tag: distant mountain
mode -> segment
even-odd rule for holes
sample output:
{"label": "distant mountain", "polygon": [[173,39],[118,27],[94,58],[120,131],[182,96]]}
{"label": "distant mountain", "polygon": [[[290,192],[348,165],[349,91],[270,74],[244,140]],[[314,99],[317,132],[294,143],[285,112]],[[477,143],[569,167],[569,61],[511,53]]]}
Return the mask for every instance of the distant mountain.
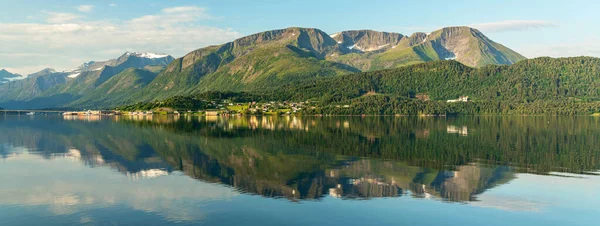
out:
{"label": "distant mountain", "polygon": [[127,52],[118,58],[105,61],[98,61],[100,62],[93,61],[87,62],[77,67],[65,72],[75,73],[93,71],[97,71],[102,70],[105,66],[109,66],[114,67],[121,65],[128,68],[131,67],[138,68],[142,68],[147,65],[165,65],[173,61],[174,59],[172,56],[165,54],[148,53],[136,52]]}
{"label": "distant mountain", "polygon": [[448,27],[428,33],[416,33],[409,36],[403,36],[399,34],[370,31],[345,31],[331,36],[354,54],[333,55],[327,59],[355,67],[365,71],[377,70],[391,68],[437,60],[455,60],[471,67],[479,67],[492,64],[512,64],[526,58],[502,45],[494,42],[477,30],[469,27]]}
{"label": "distant mountain", "polygon": [[[67,73],[58,73],[51,69],[45,69],[43,70],[29,75],[23,79],[9,82],[0,85],[0,103],[5,108],[13,108],[15,105],[19,107],[28,106],[28,102],[33,99],[42,96],[44,92],[60,84],[65,84]],[[53,103],[46,101],[44,104],[53,105]]]}
{"label": "distant mountain", "polygon": [[129,103],[136,102],[133,98],[135,94],[141,90],[153,80],[160,71],[153,70],[154,68],[147,67],[142,69],[130,68],[112,77],[105,82],[102,83],[91,92],[85,95],[79,99],[66,105],[72,107],[84,107],[93,108],[97,106],[118,106]]}
{"label": "distant mountain", "polygon": [[18,80],[23,78],[22,76],[18,74],[14,74],[9,72],[4,69],[0,70],[0,83],[5,83],[11,81]]}
{"label": "distant mountain", "polygon": [[46,75],[56,73],[56,70],[51,68],[46,68],[42,70],[31,74],[27,76],[30,77],[34,77]]}
{"label": "distant mountain", "polygon": [[[90,61],[70,70],[62,72],[47,71],[45,74],[56,79],[48,79],[46,75],[37,75],[27,79],[0,86],[0,103],[16,101],[20,103],[42,99],[54,105],[43,104],[47,107],[82,106],[99,107],[143,101],[159,100],[179,95],[209,91],[230,91],[263,92],[289,85],[302,85],[317,78],[400,67],[429,61],[454,60],[471,67],[479,67],[491,64],[511,64],[525,58],[519,54],[489,39],[476,29],[465,27],[448,27],[429,33],[417,33],[407,36],[397,33],[382,32],[367,30],[344,31],[330,35],[318,29],[294,27],[263,32],[240,38],[225,44],[206,47],[193,51],[178,60],[164,54],[129,52],[115,59],[100,62]],[[166,66],[164,70],[156,69],[152,73],[161,72],[154,76],[141,71],[127,69],[142,69],[149,65]],[[108,81],[119,88],[107,87]],[[113,90],[109,93],[99,93],[99,90]],[[115,76],[126,71],[129,76]],[[48,101],[47,98],[54,98],[58,101]]]}
{"label": "distant mountain", "polygon": [[[57,72],[53,69],[45,69],[39,72],[34,73],[21,80],[7,83],[0,85],[0,102],[4,108],[44,108],[64,106],[85,96],[93,93],[99,86],[113,77],[129,69],[142,69],[149,66],[154,66],[163,67],[172,62],[174,58],[169,55],[164,55],[148,53],[131,53],[127,52],[118,58],[106,61],[99,62],[85,63],[75,69],[62,72]],[[156,74],[157,69],[153,68],[154,72],[150,72]]]}

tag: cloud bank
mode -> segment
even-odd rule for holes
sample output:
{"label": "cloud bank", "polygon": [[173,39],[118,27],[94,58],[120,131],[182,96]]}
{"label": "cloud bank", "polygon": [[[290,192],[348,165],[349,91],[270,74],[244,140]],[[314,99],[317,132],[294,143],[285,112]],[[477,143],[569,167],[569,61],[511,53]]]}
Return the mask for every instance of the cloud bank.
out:
{"label": "cloud bank", "polygon": [[77,7],[77,10],[81,12],[91,12],[93,10],[94,6],[92,5],[81,5]]}
{"label": "cloud bank", "polygon": [[191,51],[208,45],[224,43],[241,36],[241,34],[230,29],[199,25],[199,22],[209,21],[214,18],[204,8],[193,6],[183,6],[163,9],[157,13],[122,21],[90,21],[77,14],[53,12],[44,12],[46,23],[0,23],[0,40],[3,44],[0,48],[0,68],[8,68],[17,73],[28,74],[42,69],[48,65],[53,65],[58,70],[64,70],[90,60],[104,60],[114,58],[127,51],[143,51],[165,53],[179,57]]}
{"label": "cloud bank", "polygon": [[495,22],[472,24],[468,26],[481,30],[483,32],[491,32],[512,31],[527,30],[544,28],[549,27],[553,27],[557,25],[552,22],[543,20],[508,20],[502,21]]}

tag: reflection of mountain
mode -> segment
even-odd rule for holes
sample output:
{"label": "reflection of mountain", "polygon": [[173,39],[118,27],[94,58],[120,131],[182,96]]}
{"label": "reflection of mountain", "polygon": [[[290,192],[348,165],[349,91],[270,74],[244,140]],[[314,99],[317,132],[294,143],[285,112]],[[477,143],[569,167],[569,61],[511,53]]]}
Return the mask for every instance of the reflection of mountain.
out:
{"label": "reflection of mountain", "polygon": [[143,142],[135,140],[129,140],[127,136],[122,136],[122,132],[130,132],[117,129],[111,130],[110,132],[94,130],[94,124],[87,124],[82,122],[68,123],[56,119],[48,120],[39,120],[13,121],[9,119],[1,122],[0,129],[4,135],[0,137],[0,142],[15,147],[24,147],[48,159],[57,158],[66,158],[81,161],[92,167],[103,166],[109,166],[127,175],[140,178],[149,170],[163,170],[167,172],[171,172],[171,167],[152,151],[145,147]]}
{"label": "reflection of mountain", "polygon": [[[557,169],[561,167],[566,171],[583,172],[595,169],[594,160],[600,157],[584,147],[595,144],[594,141],[563,142],[552,151],[543,149],[543,145],[554,145],[548,141],[539,147],[518,146],[514,149],[503,148],[515,144],[504,140],[513,139],[517,142],[544,139],[552,140],[570,134],[578,135],[583,132],[596,137],[592,127],[573,127],[564,132],[555,130],[549,134],[545,128],[533,127],[526,120],[522,126],[512,121],[481,120],[456,123],[469,128],[469,137],[461,137],[447,133],[448,124],[455,124],[451,119],[433,118],[422,119],[394,118],[299,118],[292,117],[270,118],[245,117],[227,118],[170,118],[157,116],[136,121],[126,117],[92,121],[64,121],[60,119],[42,119],[0,120],[1,143],[37,150],[40,155],[50,158],[60,155],[75,156],[90,166],[107,165],[135,178],[160,176],[175,170],[181,170],[188,176],[205,181],[230,185],[243,192],[272,197],[286,197],[290,199],[317,199],[325,195],[342,198],[359,198],[390,197],[407,194],[425,198],[436,197],[453,201],[471,201],[477,195],[494,186],[505,183],[512,179],[514,169],[546,173],[545,169]],[[584,156],[589,163],[574,167],[561,160],[568,159],[579,163]],[[510,162],[517,167],[493,166],[497,162]],[[518,133],[520,126],[530,129],[528,133]]]}
{"label": "reflection of mountain", "polygon": [[[0,183],[0,205],[4,208],[18,208],[23,211],[21,217],[16,221],[6,221],[3,216],[1,225],[80,225],[80,218],[85,217],[95,221],[90,225],[115,225],[114,218],[126,219],[143,214],[151,214],[155,225],[171,225],[175,222],[186,221],[197,221],[206,217],[206,203],[214,202],[218,200],[229,200],[236,196],[236,192],[221,186],[203,183],[198,183],[181,176],[162,177],[151,180],[143,180],[133,181],[108,170],[84,167],[78,162],[72,162],[77,156],[76,152],[68,153],[69,157],[63,158],[58,157],[50,161],[42,160],[43,156],[7,147],[7,151],[20,153],[2,162],[2,171],[0,171],[0,179],[6,183]],[[31,220],[28,213],[34,218],[38,215],[44,215],[45,219],[51,222],[56,221],[56,217],[46,217],[46,215],[60,216],[61,223],[53,223]],[[137,223],[133,221],[126,224],[141,225],[149,225],[146,223]],[[107,216],[107,209],[118,208]],[[33,212],[26,212],[30,208],[34,208]]]}

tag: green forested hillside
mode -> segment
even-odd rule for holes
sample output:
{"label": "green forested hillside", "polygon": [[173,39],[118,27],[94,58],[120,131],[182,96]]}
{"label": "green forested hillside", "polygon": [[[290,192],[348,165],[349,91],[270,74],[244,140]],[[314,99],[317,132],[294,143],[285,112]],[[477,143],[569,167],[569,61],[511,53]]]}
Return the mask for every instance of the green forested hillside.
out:
{"label": "green forested hillside", "polygon": [[258,33],[222,45],[203,48],[192,52],[182,58],[176,60],[147,87],[148,92],[156,94],[154,96],[141,98],[147,100],[158,100],[177,95],[209,91],[262,92],[275,89],[282,85],[296,85],[317,77],[327,77],[361,71],[369,71],[394,68],[426,62],[453,59],[473,67],[477,67],[493,64],[511,64],[525,58],[519,54],[501,45],[490,40],[477,30],[466,27],[450,27],[435,31],[430,34],[420,33],[410,36],[404,36],[400,34],[365,30],[344,32],[328,35],[319,29],[309,28],[289,28]]}
{"label": "green forested hillside", "polygon": [[153,80],[160,71],[155,66],[147,69],[142,69],[130,68],[110,78],[105,82],[99,85],[94,91],[71,103],[67,106],[74,107],[80,107],[93,108],[99,105],[104,105],[111,102],[111,106],[117,106],[128,103],[131,103],[135,97],[143,88]]}
{"label": "green forested hillside", "polygon": [[[50,70],[45,73],[31,75],[24,80],[0,84],[0,104],[9,108],[31,109],[36,108],[103,108],[143,101],[157,101],[176,96],[211,91],[260,93],[277,92],[284,86],[301,86],[316,79],[332,77],[340,75],[394,68],[426,62],[452,59],[472,67],[480,67],[491,64],[511,64],[525,58],[515,52],[490,40],[477,30],[466,27],[448,27],[429,33],[416,33],[410,36],[400,34],[368,30],[346,31],[330,35],[319,29],[293,27],[262,32],[243,37],[224,44],[197,49],[178,59],[162,54],[128,52],[116,59],[105,61],[91,61],[73,69],[60,73]],[[148,65],[166,66],[165,70],[159,70],[156,76],[135,75],[143,79],[133,83],[128,76],[113,77],[129,68],[140,69]],[[116,84],[129,84],[110,87]]]}
{"label": "green forested hillside", "polygon": [[[318,107],[314,109],[307,109],[305,113],[348,114],[531,114],[589,114],[600,111],[600,58],[577,57],[575,58],[540,58],[524,61],[508,66],[488,66],[480,68],[471,68],[455,61],[440,61],[414,65],[401,68],[312,79],[299,84],[285,85],[275,90],[259,91],[245,95],[260,101],[310,101],[318,103]],[[460,96],[469,96],[470,103],[447,103],[446,100],[458,98]],[[429,95],[429,101],[419,100],[416,96]],[[344,109],[338,105],[350,105]]]}

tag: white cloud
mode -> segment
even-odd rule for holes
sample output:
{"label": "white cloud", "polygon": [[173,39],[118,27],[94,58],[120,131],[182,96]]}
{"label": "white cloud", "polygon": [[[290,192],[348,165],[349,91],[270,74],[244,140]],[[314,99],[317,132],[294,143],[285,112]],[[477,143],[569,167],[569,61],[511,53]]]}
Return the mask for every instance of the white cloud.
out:
{"label": "white cloud", "polygon": [[74,14],[68,13],[48,12],[42,12],[45,13],[47,15],[46,20],[46,22],[51,23],[64,23],[76,20],[80,18],[81,18],[81,16]]}
{"label": "white cloud", "polygon": [[65,16],[64,13],[46,13],[54,18],[48,18],[48,23],[0,23],[0,43],[0,68],[10,68],[14,71],[24,74],[38,71],[50,65],[58,70],[68,69],[89,60],[104,60],[114,58],[127,51],[144,51],[166,53],[178,57],[196,49],[209,45],[220,44],[230,41],[242,35],[230,29],[198,25],[201,21],[213,18],[205,9],[197,7],[176,7],[164,9],[153,15],[147,15],[125,21],[91,21],[77,20],[82,17],[75,15]]}
{"label": "white cloud", "polygon": [[93,10],[94,6],[92,5],[81,5],[77,7],[77,10],[81,12],[91,12]]}
{"label": "white cloud", "polygon": [[167,13],[184,13],[191,12],[204,13],[206,9],[194,6],[183,6],[181,7],[176,7],[166,8],[162,10],[162,12]]}
{"label": "white cloud", "polygon": [[525,30],[536,29],[548,27],[553,27],[557,25],[553,22],[541,20],[507,20],[505,21],[492,22],[486,23],[472,24],[468,26],[478,29],[484,32],[497,32],[506,31]]}
{"label": "white cloud", "polygon": [[600,39],[592,37],[577,37],[578,40],[574,40],[575,38],[570,39],[559,43],[549,44],[534,44],[528,45],[520,50],[523,55],[529,58],[542,57],[542,56],[557,57],[564,57],[587,56],[591,56],[600,57]]}
{"label": "white cloud", "polygon": [[158,26],[162,27],[171,26],[172,24],[185,23],[201,20],[211,19],[213,17],[207,14],[205,9],[203,8],[192,6],[188,7],[180,7],[166,8],[162,10],[160,14],[154,15],[148,15],[133,19],[128,22],[132,27],[143,29],[150,27]]}
{"label": "white cloud", "polygon": [[108,5],[111,7],[115,7],[118,5],[114,3],[112,3]]}

